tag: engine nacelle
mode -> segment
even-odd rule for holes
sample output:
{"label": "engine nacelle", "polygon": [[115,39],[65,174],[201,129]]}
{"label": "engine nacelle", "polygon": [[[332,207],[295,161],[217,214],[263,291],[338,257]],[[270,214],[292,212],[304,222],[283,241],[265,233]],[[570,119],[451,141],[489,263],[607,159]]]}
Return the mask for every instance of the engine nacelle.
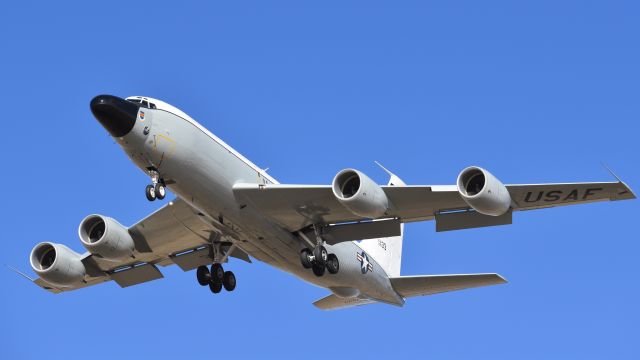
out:
{"label": "engine nacelle", "polygon": [[366,218],[377,218],[385,215],[389,207],[389,202],[385,193],[381,187],[368,177],[359,171],[352,169],[346,169],[339,172],[334,178],[332,184],[333,192],[337,199],[341,203],[354,214]]}
{"label": "engine nacelle", "polygon": [[66,287],[81,282],[84,278],[86,271],[85,267],[81,260],[81,255],[63,245],[48,242],[44,242],[35,246],[32,250],[30,256],[30,263],[33,270],[42,279],[51,284],[62,287]]}
{"label": "engine nacelle", "polygon": [[497,216],[505,214],[509,209],[511,205],[511,197],[506,187],[493,175],[486,170],[479,167],[472,166],[465,169],[460,173],[457,179],[457,184],[458,190],[464,201],[471,207],[478,212],[486,215]]}
{"label": "engine nacelle", "polygon": [[114,261],[130,257],[133,253],[135,248],[133,239],[126,228],[115,220],[111,218],[98,215],[89,215],[81,222],[78,232],[82,243],[88,251],[105,259]]}

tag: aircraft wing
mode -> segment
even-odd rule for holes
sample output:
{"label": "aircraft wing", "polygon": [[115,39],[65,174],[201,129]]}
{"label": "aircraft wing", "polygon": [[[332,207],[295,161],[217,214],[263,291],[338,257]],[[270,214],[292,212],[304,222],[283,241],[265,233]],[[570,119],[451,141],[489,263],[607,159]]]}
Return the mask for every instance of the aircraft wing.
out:
{"label": "aircraft wing", "polygon": [[[341,204],[333,194],[331,185],[236,184],[233,191],[241,204],[251,203],[264,214],[291,231],[298,231],[314,223],[327,224],[335,224],[360,221],[365,219],[352,213]],[[391,205],[387,218],[398,218],[403,222],[423,221],[436,219],[438,231],[507,224],[511,223],[511,211],[502,216],[496,217],[483,215],[473,211],[460,195],[455,185],[444,185],[426,186],[381,186]],[[603,201],[634,199],[635,195],[624,182],[594,182],[592,183],[562,183],[506,185],[512,199],[512,211],[519,211]]]}
{"label": "aircraft wing", "polygon": [[211,264],[213,261],[210,255],[209,245],[211,236],[222,236],[222,250],[230,251],[229,255],[251,263],[249,256],[243,251],[236,247],[232,247],[231,242],[225,242],[225,235],[220,235],[220,230],[211,224],[202,220],[200,214],[181,199],[177,198],[132,226],[128,230],[134,240],[135,246],[134,258],[118,262],[110,261],[94,256],[87,252],[82,255],[82,260],[87,273],[84,282],[70,287],[58,287],[48,283],[40,278],[33,279],[22,273],[18,273],[43,288],[54,293],[73,290],[112,280],[122,287],[127,287],[164,277],[158,268],[175,264],[185,271],[194,269],[201,265]]}

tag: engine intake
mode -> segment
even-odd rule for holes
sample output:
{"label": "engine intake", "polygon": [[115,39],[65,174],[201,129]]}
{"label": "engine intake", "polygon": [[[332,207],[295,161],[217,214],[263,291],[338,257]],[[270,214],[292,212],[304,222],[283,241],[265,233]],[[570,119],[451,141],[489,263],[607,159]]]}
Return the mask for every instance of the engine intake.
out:
{"label": "engine intake", "polygon": [[342,204],[354,214],[366,218],[377,218],[385,215],[389,207],[389,202],[385,193],[381,187],[363,173],[354,169],[346,169],[339,172],[334,178],[332,184],[332,190],[338,201]]}
{"label": "engine intake", "polygon": [[44,242],[35,246],[32,250],[30,256],[30,263],[33,270],[40,277],[51,284],[62,287],[66,287],[81,282],[84,278],[86,271],[84,265],[81,260],[82,256],[63,245],[48,242]]}
{"label": "engine intake", "polygon": [[476,211],[485,215],[498,216],[505,214],[509,209],[511,205],[511,197],[506,187],[493,175],[486,170],[479,167],[472,166],[465,169],[460,173],[457,179],[457,185],[459,193],[465,202]]}
{"label": "engine intake", "polygon": [[135,248],[133,239],[126,228],[115,220],[111,218],[98,215],[88,215],[81,223],[78,230],[81,241],[84,246],[88,251],[105,259],[114,261],[130,257],[133,253]]}

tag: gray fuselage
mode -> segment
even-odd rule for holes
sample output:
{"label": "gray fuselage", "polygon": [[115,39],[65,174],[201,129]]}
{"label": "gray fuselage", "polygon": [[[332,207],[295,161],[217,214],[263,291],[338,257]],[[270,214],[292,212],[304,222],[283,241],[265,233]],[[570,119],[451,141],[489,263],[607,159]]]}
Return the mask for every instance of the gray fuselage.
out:
{"label": "gray fuselage", "polygon": [[255,258],[321,287],[327,288],[339,296],[360,296],[399,305],[405,301],[393,289],[386,273],[371,257],[373,271],[363,272],[356,254],[361,251],[357,243],[345,242],[332,246],[326,245],[328,252],[336,254],[340,262],[340,272],[336,274],[317,277],[310,271],[300,266],[299,251],[308,245],[298,237],[261,214],[249,202],[235,197],[232,185],[239,183],[272,184],[275,180],[186,115],[178,111],[174,113],[167,110],[139,108],[144,115],[139,114],[134,128],[127,135],[116,139],[133,162],[147,174],[150,168],[156,169],[172,192],[203,214],[203,218],[211,224],[223,225],[234,244]]}

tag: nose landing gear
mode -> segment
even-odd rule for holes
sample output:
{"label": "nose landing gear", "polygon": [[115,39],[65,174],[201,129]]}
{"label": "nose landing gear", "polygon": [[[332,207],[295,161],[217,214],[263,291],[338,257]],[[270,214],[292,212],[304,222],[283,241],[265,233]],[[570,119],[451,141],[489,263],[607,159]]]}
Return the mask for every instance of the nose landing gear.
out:
{"label": "nose landing gear", "polygon": [[211,264],[211,270],[205,266],[198,267],[196,274],[198,283],[202,286],[209,286],[211,292],[215,294],[220,293],[223,287],[227,291],[232,292],[236,287],[236,278],[233,272],[229,271],[224,271],[222,265],[218,263]]}
{"label": "nose landing gear", "polygon": [[151,177],[152,184],[146,186],[145,191],[146,198],[150,201],[153,201],[157,199],[161,200],[165,198],[166,194],[166,188],[164,180],[160,178],[158,172],[154,170],[150,170],[149,173]]}

